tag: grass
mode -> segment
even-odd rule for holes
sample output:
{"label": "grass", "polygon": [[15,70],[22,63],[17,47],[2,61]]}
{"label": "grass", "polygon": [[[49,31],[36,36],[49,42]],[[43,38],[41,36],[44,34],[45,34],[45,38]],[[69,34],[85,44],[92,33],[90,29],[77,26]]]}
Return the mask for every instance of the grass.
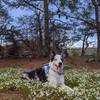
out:
{"label": "grass", "polygon": [[30,82],[26,80],[23,80],[19,77],[21,77],[22,69],[18,68],[4,68],[0,69],[0,91],[5,91],[9,90],[13,91],[16,90],[20,91],[25,95],[31,98],[31,99],[40,100],[100,100],[100,71],[98,70],[91,71],[84,69],[77,70],[73,69],[69,69],[65,71],[65,84],[69,86],[75,90],[74,94],[70,94],[58,88],[55,89],[55,88],[48,86],[48,84],[43,84],[45,83],[38,82],[34,80]]}

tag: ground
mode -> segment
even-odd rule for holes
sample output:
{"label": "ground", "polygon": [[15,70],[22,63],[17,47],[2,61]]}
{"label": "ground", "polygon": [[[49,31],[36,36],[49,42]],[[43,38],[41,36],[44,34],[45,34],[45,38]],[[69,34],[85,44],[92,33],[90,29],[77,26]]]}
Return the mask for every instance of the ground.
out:
{"label": "ground", "polygon": [[[11,67],[17,67],[26,68],[41,67],[43,64],[48,63],[48,59],[47,58],[43,59],[45,58],[41,58],[39,59],[32,59],[31,61],[28,59],[1,59],[0,62],[0,68]],[[65,59],[65,65],[69,65],[73,67],[71,68],[82,68],[83,66],[91,69],[99,69],[100,65],[100,63],[91,62],[87,63],[86,60],[87,59],[76,57],[72,58],[69,58]],[[4,92],[0,92],[0,100],[29,100],[29,98],[27,98],[22,94],[18,91],[8,91]]]}
{"label": "ground", "polygon": [[[0,62],[0,68],[5,67],[16,67],[17,66],[25,68],[26,68],[41,67],[42,65],[49,62],[48,59],[49,58],[35,58],[37,59],[32,59],[31,61],[28,59],[1,59]],[[75,57],[71,58],[66,58],[64,64],[66,65],[67,64],[75,67],[72,68],[82,68],[83,66],[86,67],[94,69],[96,69],[100,67],[100,63],[92,62],[88,62],[87,64],[86,59],[87,58],[79,57]]]}
{"label": "ground", "polygon": [[23,95],[18,91],[7,91],[5,92],[0,92],[0,100],[31,100],[29,98]]}
{"label": "ground", "polygon": [[[45,84],[41,82],[33,80],[30,81],[21,79],[21,75],[22,75],[23,68],[1,68],[0,71],[0,99],[2,100],[29,100],[30,97],[30,100],[100,100],[100,70],[89,70],[84,68],[82,69],[65,69],[64,73],[65,77],[65,84],[74,90],[74,93],[68,89],[65,89],[63,90],[59,88],[55,88],[51,87],[46,82]],[[66,65],[66,68],[70,67]],[[27,96],[27,99],[26,98]]]}

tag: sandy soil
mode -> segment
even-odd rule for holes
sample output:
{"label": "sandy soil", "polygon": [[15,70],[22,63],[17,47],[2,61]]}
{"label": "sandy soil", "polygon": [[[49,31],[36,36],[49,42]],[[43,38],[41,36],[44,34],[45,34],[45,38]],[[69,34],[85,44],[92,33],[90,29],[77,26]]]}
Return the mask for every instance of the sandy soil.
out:
{"label": "sandy soil", "polygon": [[[0,59],[0,68],[9,67],[16,67],[29,68],[38,67],[42,67],[43,65],[44,64],[49,62],[48,59],[49,58],[39,58],[41,59],[37,58],[36,59],[32,59],[31,61],[28,59]],[[64,64],[67,64],[75,67],[72,68],[79,68],[86,67],[95,69],[96,67],[96,69],[99,68],[100,68],[100,63],[92,62],[87,63],[86,60],[86,59],[79,57],[75,58],[69,58],[65,59]]]}
{"label": "sandy soil", "polygon": [[7,91],[5,92],[0,92],[0,100],[31,100],[29,98],[23,95],[18,91]]}

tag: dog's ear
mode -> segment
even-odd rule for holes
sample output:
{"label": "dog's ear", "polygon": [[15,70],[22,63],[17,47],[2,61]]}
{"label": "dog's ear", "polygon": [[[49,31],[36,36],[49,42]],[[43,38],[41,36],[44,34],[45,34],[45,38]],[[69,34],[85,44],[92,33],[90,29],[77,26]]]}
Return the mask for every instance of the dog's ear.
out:
{"label": "dog's ear", "polygon": [[53,50],[50,55],[50,61],[52,62],[56,54]]}

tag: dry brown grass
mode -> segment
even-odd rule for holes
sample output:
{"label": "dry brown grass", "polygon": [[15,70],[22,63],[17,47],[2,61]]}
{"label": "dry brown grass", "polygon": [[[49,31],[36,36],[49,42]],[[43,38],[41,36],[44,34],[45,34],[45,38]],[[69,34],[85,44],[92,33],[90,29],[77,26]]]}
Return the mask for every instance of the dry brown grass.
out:
{"label": "dry brown grass", "polygon": [[4,92],[0,92],[0,100],[30,100],[30,99],[22,94],[18,91],[6,91]]}
{"label": "dry brown grass", "polygon": [[[35,58],[37,59],[32,59],[31,61],[28,59],[1,59],[0,62],[0,66],[1,68],[10,67],[18,67],[27,68],[40,67],[44,65],[42,64],[48,63],[48,58]],[[96,69],[99,68],[100,68],[100,63],[92,62],[87,63],[86,60],[88,58],[80,57],[71,57],[73,58],[69,58],[65,59],[65,60],[64,64],[67,65],[65,64],[70,65],[75,67],[73,68],[79,68],[86,67],[95,69],[96,67]]]}

